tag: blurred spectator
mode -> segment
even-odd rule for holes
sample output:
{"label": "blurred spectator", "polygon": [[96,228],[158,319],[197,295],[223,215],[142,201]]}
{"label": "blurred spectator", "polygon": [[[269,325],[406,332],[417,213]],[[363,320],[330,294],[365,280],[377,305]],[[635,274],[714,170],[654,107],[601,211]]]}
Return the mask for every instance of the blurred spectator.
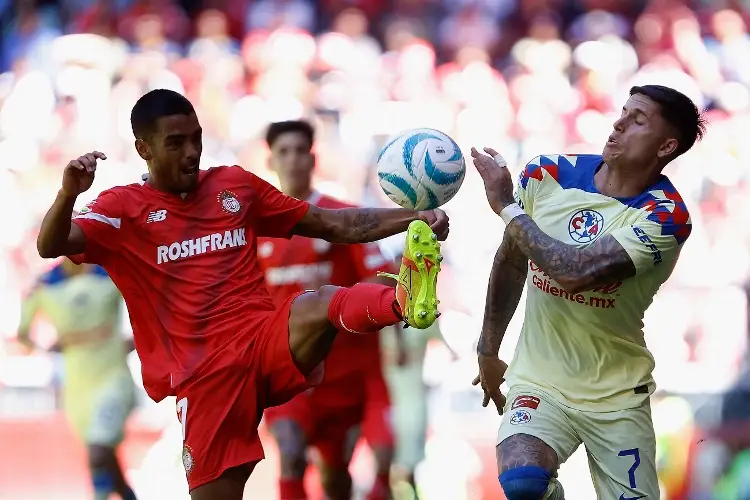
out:
{"label": "blurred spectator", "polygon": [[53,7],[38,7],[34,0],[20,0],[15,3],[16,16],[7,20],[7,24],[0,35],[1,39],[0,48],[0,68],[9,68],[23,62],[27,69],[46,70],[51,70],[50,48],[54,39],[62,34],[57,17],[57,13]]}
{"label": "blurred spectator", "polygon": [[491,52],[502,36],[502,29],[498,24],[496,19],[481,9],[478,5],[471,3],[464,6],[455,13],[445,18],[440,25],[439,42],[449,56],[454,56],[460,48],[469,46],[478,48]]}
{"label": "blurred spectator", "polygon": [[316,16],[314,4],[308,0],[257,0],[250,3],[246,16],[245,26],[248,31],[261,29],[270,30],[281,28],[296,28],[311,32],[314,27]]}
{"label": "blurred spectator", "polygon": [[169,0],[136,0],[118,19],[118,31],[120,36],[126,40],[140,44],[144,43],[144,39],[149,40],[145,43],[153,42],[156,47],[161,43],[166,43],[161,38],[166,38],[169,43],[184,42],[190,31],[190,22],[185,13],[178,4],[173,3]]}

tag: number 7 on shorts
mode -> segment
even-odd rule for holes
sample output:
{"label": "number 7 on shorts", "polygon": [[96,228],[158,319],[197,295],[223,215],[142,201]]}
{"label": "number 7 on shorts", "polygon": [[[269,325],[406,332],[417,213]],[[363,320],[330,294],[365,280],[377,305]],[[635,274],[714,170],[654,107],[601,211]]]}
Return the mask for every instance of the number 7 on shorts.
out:
{"label": "number 7 on shorts", "polygon": [[[634,463],[633,464],[628,471],[629,486],[633,489],[637,487],[636,483],[635,472],[641,462],[639,450],[637,447],[633,449],[629,449],[623,450],[618,453],[618,456],[623,457],[632,455],[634,459]],[[184,429],[184,423],[183,426]]]}
{"label": "number 7 on shorts", "polygon": [[186,428],[188,405],[188,400],[186,396],[176,402],[176,408],[178,419],[181,423],[182,437],[184,443],[186,436]]}

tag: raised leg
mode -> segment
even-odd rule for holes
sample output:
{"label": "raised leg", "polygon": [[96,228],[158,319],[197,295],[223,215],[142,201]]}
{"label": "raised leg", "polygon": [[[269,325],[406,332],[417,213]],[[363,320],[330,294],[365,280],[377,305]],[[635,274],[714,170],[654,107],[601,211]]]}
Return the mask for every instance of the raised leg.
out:
{"label": "raised leg", "polygon": [[289,322],[289,345],[292,356],[299,370],[307,376],[322,362],[330,351],[338,331],[342,330],[349,334],[364,334],[373,333],[401,321],[399,308],[395,298],[395,288],[372,283],[360,283],[350,288],[323,286],[318,290],[299,295],[292,304]]}
{"label": "raised leg", "polygon": [[421,221],[414,221],[409,226],[401,269],[396,279],[395,288],[373,283],[360,283],[350,288],[324,286],[317,290],[300,295],[292,303],[289,320],[289,343],[292,356],[299,370],[306,376],[310,375],[328,354],[338,330],[354,334],[374,333],[388,326],[404,321],[416,328],[423,329],[432,325],[439,314],[437,310],[438,301],[436,295],[437,279],[442,258],[437,238],[428,225]]}

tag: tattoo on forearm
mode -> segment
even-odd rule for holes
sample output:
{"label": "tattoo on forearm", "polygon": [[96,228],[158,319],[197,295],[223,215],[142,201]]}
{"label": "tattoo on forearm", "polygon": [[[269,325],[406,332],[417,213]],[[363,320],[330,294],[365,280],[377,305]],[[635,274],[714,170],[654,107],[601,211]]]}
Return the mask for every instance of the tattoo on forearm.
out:
{"label": "tattoo on forearm", "polygon": [[496,356],[499,351],[505,332],[518,306],[527,274],[527,259],[510,238],[506,236],[495,257],[488,287],[483,326],[477,348],[478,353],[487,356]]}
{"label": "tattoo on forearm", "polygon": [[410,222],[416,218],[416,212],[403,209],[359,208],[325,209],[311,207],[306,217],[295,228],[295,234],[302,236],[325,239],[334,243],[364,243],[378,240],[406,230]]}
{"label": "tattoo on forearm", "polygon": [[559,466],[556,452],[548,445],[540,439],[530,435],[524,434],[517,434],[507,438],[500,443],[497,450],[500,473],[510,469],[526,466],[536,466],[541,467],[551,472],[555,472]]}
{"label": "tattoo on forearm", "polygon": [[368,209],[362,209],[352,214],[353,218],[348,212],[346,219],[351,219],[351,223],[347,220],[347,226],[353,230],[353,239],[356,241],[364,241],[372,238],[372,233],[378,228],[381,223],[377,213]]}
{"label": "tattoo on forearm", "polygon": [[516,244],[527,257],[563,287],[588,289],[626,279],[635,275],[636,270],[630,256],[615,238],[610,235],[603,236],[587,247],[579,248],[564,243],[544,233],[529,216],[523,215],[515,218],[507,228]]}

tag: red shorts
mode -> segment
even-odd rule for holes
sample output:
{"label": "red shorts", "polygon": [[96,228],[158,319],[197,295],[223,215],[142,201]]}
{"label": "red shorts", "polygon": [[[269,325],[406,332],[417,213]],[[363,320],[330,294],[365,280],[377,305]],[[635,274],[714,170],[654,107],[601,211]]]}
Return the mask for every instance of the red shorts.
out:
{"label": "red shorts", "polygon": [[182,457],[190,490],[215,480],[227,469],[263,459],[264,455],[257,429],[265,408],[285,403],[298,394],[319,383],[323,375],[322,366],[307,379],[297,368],[292,358],[289,345],[288,323],[291,305],[297,295],[291,297],[275,311],[271,312],[258,323],[253,322],[253,331],[238,336],[206,362],[185,382],[176,388],[177,412],[183,427],[184,444]]}
{"label": "red shorts", "polygon": [[267,409],[265,413],[266,424],[270,427],[282,420],[291,420],[301,429],[310,445],[316,448],[325,464],[332,467],[341,467],[349,463],[357,436],[363,436],[371,447],[393,447],[394,443],[390,413],[390,400],[387,386],[379,365],[376,370],[368,370],[344,382],[328,383],[324,381],[317,387],[299,395],[289,402],[279,407]]}

